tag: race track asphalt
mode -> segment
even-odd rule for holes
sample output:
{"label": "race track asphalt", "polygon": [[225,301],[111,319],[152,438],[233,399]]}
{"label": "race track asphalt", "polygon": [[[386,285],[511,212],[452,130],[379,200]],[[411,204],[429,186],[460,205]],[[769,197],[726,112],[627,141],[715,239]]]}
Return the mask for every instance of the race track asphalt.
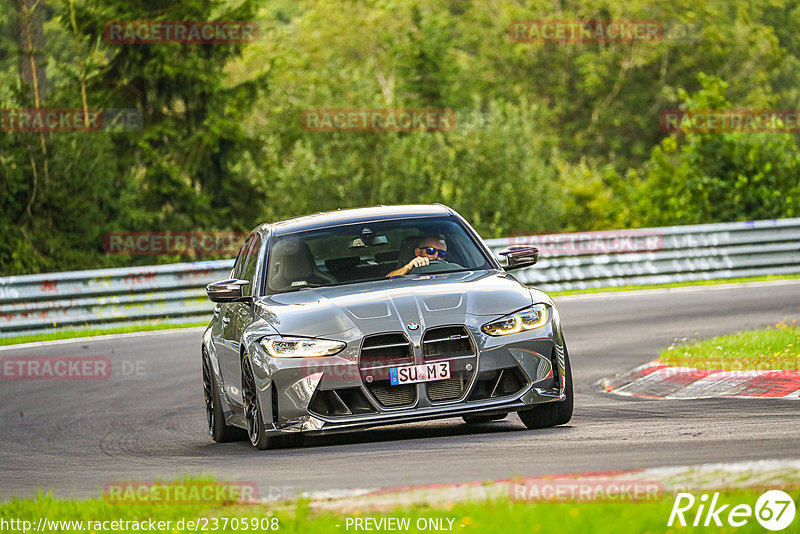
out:
{"label": "race track asphalt", "polygon": [[783,319],[800,319],[800,280],[731,287],[724,286],[566,297],[557,299],[572,360],[576,391],[575,415],[568,426],[528,432],[513,413],[504,421],[469,428],[459,419],[378,428],[355,433],[309,438],[303,448],[259,452],[246,443],[214,444],[206,433],[199,353],[201,328],[0,350],[0,358],[19,356],[97,356],[111,358],[113,373],[106,381],[1,380],[0,390],[0,498],[34,495],[38,489],[53,490],[56,496],[97,496],[110,481],[169,479],[186,474],[212,474],[220,479],[257,482],[261,497],[287,497],[303,491],[340,490],[497,479],[519,476],[765,459],[800,459],[800,399],[720,399],[672,401],[623,398],[602,393],[595,383],[603,377],[626,370],[657,357],[659,350],[681,337],[705,337],[773,325]]}

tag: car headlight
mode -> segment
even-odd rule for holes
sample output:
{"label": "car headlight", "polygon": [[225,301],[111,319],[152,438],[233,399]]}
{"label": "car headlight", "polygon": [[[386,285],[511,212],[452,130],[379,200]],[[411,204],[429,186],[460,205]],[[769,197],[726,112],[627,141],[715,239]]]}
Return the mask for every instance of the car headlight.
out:
{"label": "car headlight", "polygon": [[336,354],[344,349],[346,345],[344,342],[320,339],[283,336],[269,336],[264,338],[259,342],[270,356],[282,358],[294,358],[317,357],[328,356]]}
{"label": "car headlight", "polygon": [[517,333],[538,328],[546,324],[548,320],[548,310],[546,304],[536,304],[495,321],[486,324],[482,326],[482,331],[487,334],[493,336],[499,336]]}

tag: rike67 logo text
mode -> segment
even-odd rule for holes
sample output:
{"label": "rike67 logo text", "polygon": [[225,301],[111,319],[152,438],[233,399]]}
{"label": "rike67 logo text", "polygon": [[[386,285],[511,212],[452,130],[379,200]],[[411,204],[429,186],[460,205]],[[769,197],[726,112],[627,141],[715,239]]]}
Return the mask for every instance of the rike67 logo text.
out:
{"label": "rike67 logo text", "polygon": [[732,527],[740,527],[746,525],[754,517],[759,524],[767,530],[778,531],[786,529],[794,520],[796,511],[794,502],[791,496],[781,490],[770,490],[760,496],[753,507],[748,504],[742,504],[722,503],[718,491],[711,496],[704,494],[697,498],[692,493],[677,493],[667,526],[679,525],[685,527],[689,525],[696,527],[701,526],[705,527],[712,526],[722,527],[726,524]]}

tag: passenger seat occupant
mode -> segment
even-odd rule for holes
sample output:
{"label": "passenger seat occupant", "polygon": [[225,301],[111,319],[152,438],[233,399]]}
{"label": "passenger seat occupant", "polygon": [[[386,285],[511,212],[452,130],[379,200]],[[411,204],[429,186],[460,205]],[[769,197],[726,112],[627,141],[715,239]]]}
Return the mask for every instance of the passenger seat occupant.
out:
{"label": "passenger seat occupant", "polygon": [[440,235],[423,237],[415,249],[415,257],[411,259],[408,263],[392,271],[385,276],[405,275],[415,267],[428,265],[431,260],[436,260],[445,261],[445,257],[447,252],[447,246],[444,237]]}

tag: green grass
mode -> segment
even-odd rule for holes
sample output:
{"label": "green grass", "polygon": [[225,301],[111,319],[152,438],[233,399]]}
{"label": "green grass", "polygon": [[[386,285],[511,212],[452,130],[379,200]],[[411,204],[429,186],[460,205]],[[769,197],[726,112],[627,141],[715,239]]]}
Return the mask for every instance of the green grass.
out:
{"label": "green grass", "polygon": [[548,294],[555,297],[560,296],[597,293],[640,290],[683,287],[716,285],[736,283],[740,283],[781,280],[788,279],[800,279],[800,274],[794,275],[768,275],[756,277],[749,277],[693,281],[648,285],[632,285],[613,287],[578,289],[558,291],[547,291]]}
{"label": "green grass", "polygon": [[111,334],[130,333],[134,332],[173,329],[203,326],[207,326],[210,321],[196,321],[198,322],[182,323],[177,324],[169,323],[159,323],[109,328],[101,328],[81,330],[77,329],[64,330],[57,332],[0,338],[0,346],[32,342],[88,337]]}
{"label": "green grass", "polygon": [[660,355],[660,361],[675,366],[683,366],[704,369],[739,370],[800,370],[800,329],[794,320],[789,324],[782,322],[763,330],[745,331],[732,335],[718,337],[694,343],[675,345],[663,350]]}
{"label": "green grass", "polygon": [[[418,532],[417,520],[423,518],[441,519],[446,527],[452,519],[452,532],[513,534],[553,532],[555,524],[560,534],[583,534],[591,532],[652,533],[681,532],[725,532],[748,533],[765,531],[753,516],[740,528],[666,527],[675,500],[673,494],[667,493],[661,500],[637,503],[625,502],[512,502],[507,499],[411,506],[385,511],[359,510],[356,500],[350,501],[347,509],[336,512],[314,512],[307,501],[298,501],[292,506],[276,506],[271,504],[202,506],[192,505],[124,505],[111,504],[101,499],[75,500],[61,500],[41,494],[35,499],[15,499],[0,505],[0,518],[6,521],[16,519],[31,522],[33,532],[41,517],[53,521],[84,521],[83,525],[67,525],[57,528],[50,527],[46,532],[79,532],[83,534],[109,532],[109,528],[101,530],[85,522],[110,520],[135,521],[149,520],[171,522],[150,531],[177,534],[196,531],[186,523],[200,521],[198,532],[244,532],[243,523],[250,525],[252,520],[278,526],[277,532],[306,533],[356,532],[352,525],[347,529],[347,519],[391,517],[410,520],[408,532]],[[763,491],[741,490],[721,491],[717,504],[731,504],[721,516],[724,525],[727,513],[736,504],[746,504],[753,507]],[[796,502],[800,502],[800,488],[785,489]],[[696,506],[684,515],[690,526],[697,508]],[[797,532],[798,517],[784,532]],[[141,532],[130,528],[121,528],[119,524],[113,532]],[[247,531],[270,532],[275,530],[249,527]],[[694,491],[699,503],[701,492]],[[182,528],[178,528],[179,520],[183,520]],[[231,518],[238,518],[235,527]],[[227,518],[227,528],[222,528]]]}

